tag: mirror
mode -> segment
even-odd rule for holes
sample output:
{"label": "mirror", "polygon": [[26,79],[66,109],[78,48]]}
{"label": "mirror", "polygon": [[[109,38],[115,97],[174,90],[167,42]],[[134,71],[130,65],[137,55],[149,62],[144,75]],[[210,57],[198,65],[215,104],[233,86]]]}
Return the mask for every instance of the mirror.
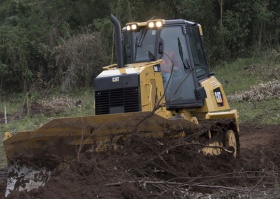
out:
{"label": "mirror", "polygon": [[130,47],[128,44],[126,47],[126,54],[129,58],[131,56],[131,52]]}
{"label": "mirror", "polygon": [[164,44],[162,40],[159,42],[158,48],[158,52],[159,54],[163,54],[164,50]]}

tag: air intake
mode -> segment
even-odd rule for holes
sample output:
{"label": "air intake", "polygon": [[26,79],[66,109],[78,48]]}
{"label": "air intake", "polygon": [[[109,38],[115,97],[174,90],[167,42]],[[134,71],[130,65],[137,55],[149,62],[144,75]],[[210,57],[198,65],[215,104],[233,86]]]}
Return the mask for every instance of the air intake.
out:
{"label": "air intake", "polygon": [[121,113],[132,112],[136,112],[140,111],[139,87],[134,87],[132,88],[124,88],[108,90],[100,91],[96,91],[95,94],[95,98],[96,102],[95,106],[96,110],[95,109],[96,115],[99,115],[106,114]]}

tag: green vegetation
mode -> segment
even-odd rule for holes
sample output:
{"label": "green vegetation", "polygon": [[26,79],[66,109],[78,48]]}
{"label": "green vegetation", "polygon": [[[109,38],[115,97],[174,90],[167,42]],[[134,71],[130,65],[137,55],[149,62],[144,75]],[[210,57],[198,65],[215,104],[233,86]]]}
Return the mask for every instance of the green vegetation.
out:
{"label": "green vegetation", "polygon": [[3,145],[2,138],[0,140],[0,168],[2,168],[6,166],[7,164],[5,156],[3,149]]}
{"label": "green vegetation", "polygon": [[[8,124],[4,126],[4,122],[5,121],[1,122],[0,129],[1,133],[8,131],[12,132],[17,131],[28,130],[32,130],[37,128],[41,126],[51,119],[59,117],[74,117],[81,116],[90,115],[94,114],[94,90],[89,90],[78,91],[74,91],[67,93],[61,93],[53,91],[46,96],[42,93],[35,92],[33,96],[33,93],[28,99],[23,97],[16,98],[12,98],[8,101],[2,102],[1,101],[0,106],[4,111],[4,106],[6,106],[8,122]],[[32,105],[33,101],[40,105]],[[29,107],[29,112],[25,107]]]}
{"label": "green vegetation", "polygon": [[232,63],[228,64],[223,67],[217,67],[213,69],[214,72],[222,83],[224,87],[228,94],[234,94],[234,93],[250,89],[254,85],[267,82],[277,78],[279,79],[278,75],[280,71],[280,64],[274,63],[271,65],[265,64],[267,63],[260,62],[254,59],[239,59]]}
{"label": "green vegetation", "polygon": [[1,0],[0,5],[0,92],[1,96],[16,92],[27,93],[36,89],[47,89],[57,86],[64,90],[70,90],[74,88],[81,88],[93,86],[93,77],[98,74],[102,66],[115,62],[113,31],[113,27],[110,22],[109,15],[113,14],[118,18],[123,26],[128,22],[135,21],[146,21],[152,18],[159,18],[168,19],[181,18],[200,23],[204,31],[204,41],[209,63],[213,65],[246,57],[251,57],[266,50],[271,53],[274,48],[279,53],[280,2],[276,0],[217,0],[171,0],[162,1],[156,0],[123,0],[103,1],[91,0],[87,1],[81,0],[23,0],[19,1],[13,0]]}
{"label": "green vegetation", "polygon": [[260,101],[248,102],[231,102],[231,108],[235,108],[239,111],[240,121],[242,123],[246,122],[253,123],[259,125],[275,125],[280,123],[280,100],[278,99],[273,99],[269,100]]}
{"label": "green vegetation", "polygon": [[240,123],[248,122],[258,124],[280,124],[280,80],[280,53],[268,52],[257,58],[251,58],[239,59],[222,67],[217,67],[212,70],[217,73],[217,77],[222,83],[229,100],[231,107],[238,110],[240,115]]}
{"label": "green vegetation", "polygon": [[[94,114],[94,93],[93,89],[85,89],[87,90],[73,91],[67,93],[63,93],[53,90],[49,94],[43,93],[39,93],[38,91],[28,95],[29,96],[17,95],[9,96],[7,100],[2,100],[0,103],[0,113],[4,113],[4,106],[6,106],[8,120],[8,124],[5,124],[1,115],[0,122],[0,168],[6,166],[6,161],[3,149],[3,140],[5,132],[10,132],[12,133],[20,131],[29,130],[34,130],[52,119],[60,117],[76,117]],[[32,101],[44,106],[38,106],[39,109],[48,112],[42,113],[32,113]],[[29,110],[29,114],[24,107],[26,104],[29,104],[30,112]]]}

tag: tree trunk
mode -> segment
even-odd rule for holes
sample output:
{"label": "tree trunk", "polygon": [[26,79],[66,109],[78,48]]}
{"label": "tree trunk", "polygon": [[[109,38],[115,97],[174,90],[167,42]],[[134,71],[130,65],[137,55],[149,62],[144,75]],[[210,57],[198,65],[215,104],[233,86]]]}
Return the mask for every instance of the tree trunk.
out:
{"label": "tree trunk", "polygon": [[263,24],[264,23],[260,22],[260,28],[258,38],[258,45],[257,52],[259,53],[261,47],[262,39],[262,28],[263,30],[262,26],[263,28]]}
{"label": "tree trunk", "polygon": [[218,0],[220,5],[220,30],[222,34],[221,33],[222,39],[222,57],[221,55],[223,62],[225,59],[225,45],[223,31],[223,4],[224,4],[223,0]]}

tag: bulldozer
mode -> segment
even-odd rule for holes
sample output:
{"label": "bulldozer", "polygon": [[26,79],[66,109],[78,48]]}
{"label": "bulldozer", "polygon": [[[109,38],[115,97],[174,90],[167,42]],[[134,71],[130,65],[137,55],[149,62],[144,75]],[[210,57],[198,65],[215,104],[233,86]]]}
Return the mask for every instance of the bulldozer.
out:
{"label": "bulldozer", "polygon": [[[203,32],[200,24],[182,19],[165,20],[161,19],[152,19],[145,22],[129,22],[122,29],[117,18],[111,15],[111,20],[114,25],[117,63],[103,67],[103,71],[95,78],[95,115],[79,117],[53,119],[36,130],[19,132],[13,135],[7,131],[3,142],[8,163],[8,174],[7,187],[5,197],[14,191],[31,190],[45,185],[51,176],[53,165],[48,163],[50,158],[76,156],[80,153],[89,151],[100,152],[108,149],[121,150],[121,141],[134,134],[140,134],[146,137],[167,137],[171,139],[179,139],[193,136],[193,142],[201,147],[200,151],[206,155],[218,155],[223,151],[231,154],[233,158],[237,158],[239,154],[239,140],[238,111],[231,110],[222,85],[210,70],[206,60],[203,44]],[[202,127],[205,123],[218,124],[219,128],[215,128],[210,125]],[[204,142],[199,142],[199,138],[203,138]]]}

